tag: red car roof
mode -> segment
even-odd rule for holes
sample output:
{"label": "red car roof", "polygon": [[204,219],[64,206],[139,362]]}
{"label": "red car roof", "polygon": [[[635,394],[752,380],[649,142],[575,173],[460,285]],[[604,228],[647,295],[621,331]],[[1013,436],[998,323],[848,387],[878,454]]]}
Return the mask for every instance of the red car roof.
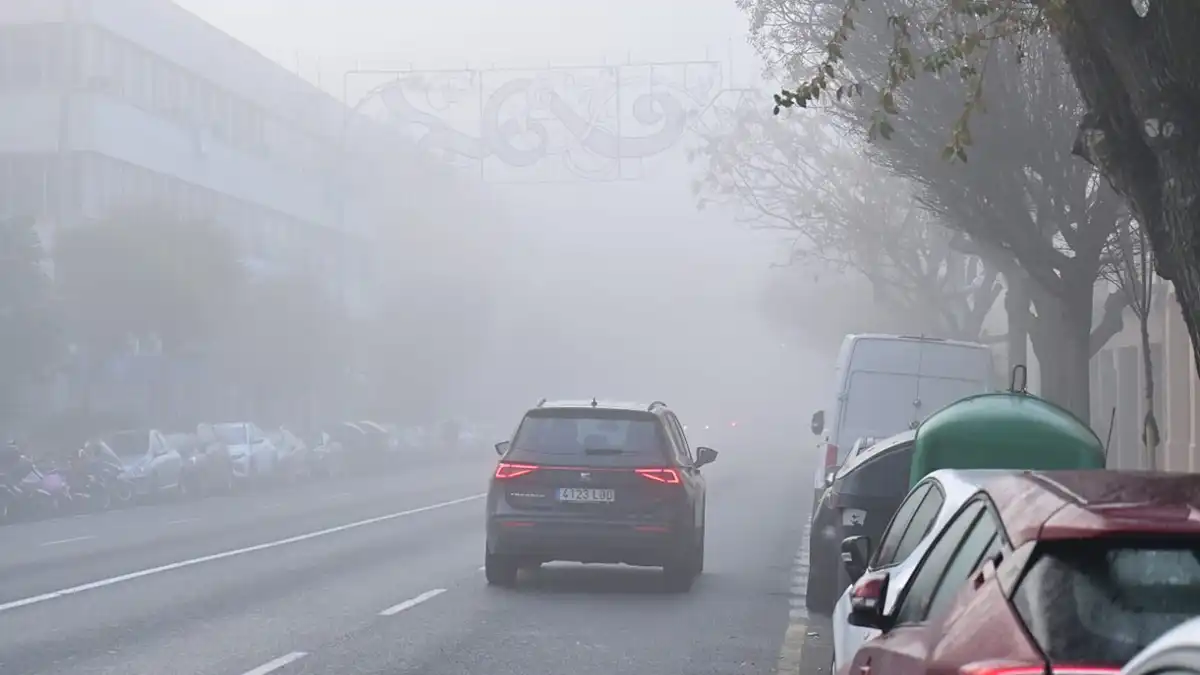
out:
{"label": "red car roof", "polygon": [[1177,534],[1200,533],[1200,475],[1101,470],[1017,472],[990,480],[984,487],[998,507],[1002,521],[1015,548],[1031,540],[1074,539],[1125,533],[1152,533]]}

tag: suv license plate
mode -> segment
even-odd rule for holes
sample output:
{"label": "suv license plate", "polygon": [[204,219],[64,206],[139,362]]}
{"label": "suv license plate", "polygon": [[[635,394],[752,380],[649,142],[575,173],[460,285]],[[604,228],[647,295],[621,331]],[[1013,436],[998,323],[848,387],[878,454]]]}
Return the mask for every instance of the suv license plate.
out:
{"label": "suv license plate", "polygon": [[615,491],[611,489],[581,488],[560,488],[558,491],[558,500],[563,502],[586,503],[610,503],[615,501]]}

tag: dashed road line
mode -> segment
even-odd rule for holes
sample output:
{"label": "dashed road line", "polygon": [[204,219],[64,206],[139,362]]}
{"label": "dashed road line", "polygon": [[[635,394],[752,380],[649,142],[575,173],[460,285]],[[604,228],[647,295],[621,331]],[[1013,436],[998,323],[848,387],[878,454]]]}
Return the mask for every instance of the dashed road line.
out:
{"label": "dashed road line", "polygon": [[168,525],[177,525],[198,522],[202,519],[196,517],[192,517],[190,518],[185,518],[167,521],[165,524]]}
{"label": "dashed road line", "polygon": [[806,605],[806,598],[807,582],[809,571],[809,543],[811,534],[812,524],[811,519],[805,526],[800,545],[794,558],[790,591],[790,608],[789,615],[791,623],[803,622],[808,619],[808,611]]}
{"label": "dashed road line", "polygon": [[301,542],[370,525],[468,502],[483,498],[486,492],[465,497],[374,517],[265,543],[185,560],[103,579],[55,591],[0,604],[0,613],[69,596],[171,571]]}
{"label": "dashed road line", "polygon": [[98,538],[97,535],[86,535],[82,536],[50,541],[39,544],[39,546],[44,547],[54,546],[71,543],[79,542]]}
{"label": "dashed road line", "polygon": [[445,592],[448,589],[442,588],[428,591],[406,601],[399,603],[380,612],[380,616],[391,616],[412,608]]}
{"label": "dashed road line", "polygon": [[242,675],[266,675],[298,660],[307,656],[306,652],[295,651],[267,662],[246,672]]}
{"label": "dashed road line", "polygon": [[778,675],[807,675],[800,672],[803,649],[806,641],[807,627],[805,623],[791,623],[786,631],[778,662],[776,671]]}

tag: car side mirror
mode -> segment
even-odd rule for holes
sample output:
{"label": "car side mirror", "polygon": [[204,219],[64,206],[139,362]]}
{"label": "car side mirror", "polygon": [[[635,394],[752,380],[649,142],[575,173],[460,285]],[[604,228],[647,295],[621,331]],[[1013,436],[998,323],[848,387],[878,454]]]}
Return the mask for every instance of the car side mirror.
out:
{"label": "car side mirror", "polygon": [[698,447],[695,465],[698,468],[715,462],[719,453],[714,449],[707,447]]}
{"label": "car side mirror", "polygon": [[824,431],[825,425],[825,414],[824,410],[817,410],[812,416],[810,424],[810,429],[814,435],[819,435]]}
{"label": "car side mirror", "polygon": [[890,619],[885,614],[886,599],[890,575],[886,572],[876,572],[862,577],[852,586],[850,597],[850,610],[848,621],[851,625],[878,630],[885,632],[890,629]]}
{"label": "car side mirror", "polygon": [[870,538],[866,536],[853,536],[842,540],[840,548],[842,565],[852,581],[857,581],[867,570],[871,552],[871,545]]}
{"label": "car side mirror", "polygon": [[495,449],[498,455],[502,456],[506,454],[509,450],[511,446],[511,441],[502,441],[495,444]]}

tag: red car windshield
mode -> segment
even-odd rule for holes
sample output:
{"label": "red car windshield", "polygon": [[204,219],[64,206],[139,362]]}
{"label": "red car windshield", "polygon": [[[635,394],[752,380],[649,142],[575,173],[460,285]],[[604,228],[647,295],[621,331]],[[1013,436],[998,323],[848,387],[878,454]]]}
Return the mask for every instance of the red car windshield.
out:
{"label": "red car windshield", "polygon": [[1042,543],[1037,559],[1021,581],[1013,598],[1016,608],[1035,639],[1052,663],[1086,663],[1119,667],[1168,630],[1200,613],[1200,542],[1141,538],[1084,540]]}

